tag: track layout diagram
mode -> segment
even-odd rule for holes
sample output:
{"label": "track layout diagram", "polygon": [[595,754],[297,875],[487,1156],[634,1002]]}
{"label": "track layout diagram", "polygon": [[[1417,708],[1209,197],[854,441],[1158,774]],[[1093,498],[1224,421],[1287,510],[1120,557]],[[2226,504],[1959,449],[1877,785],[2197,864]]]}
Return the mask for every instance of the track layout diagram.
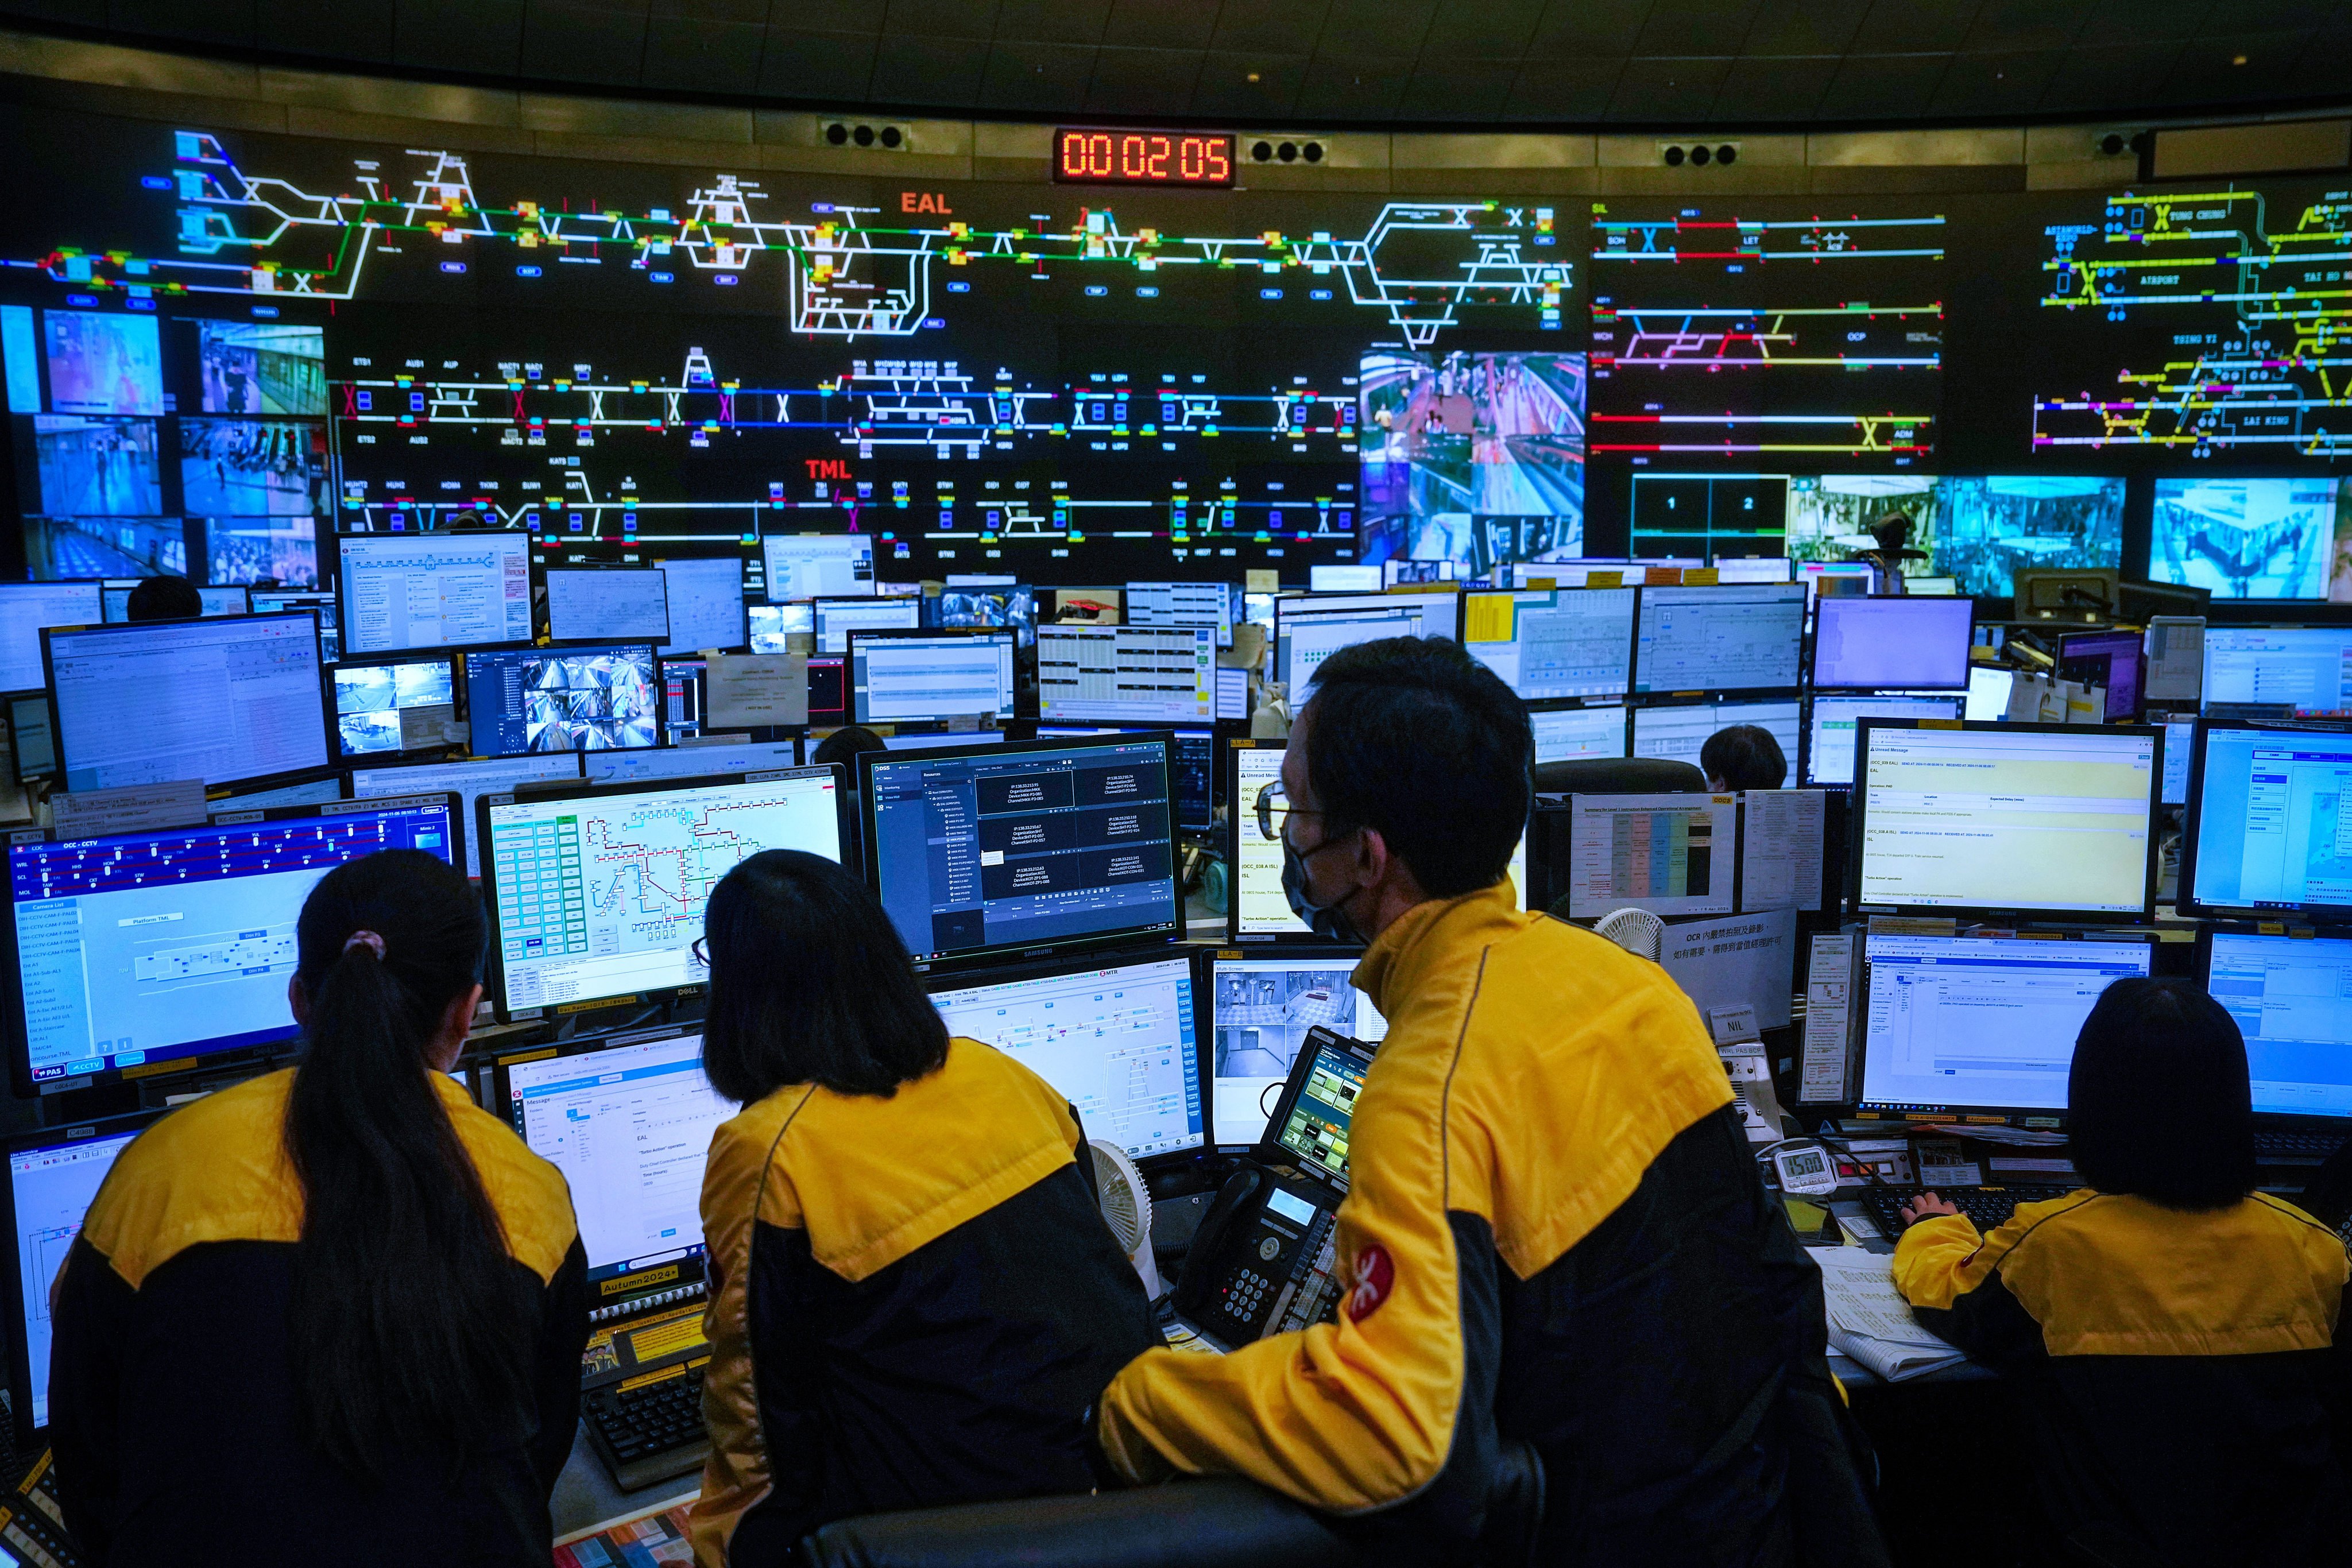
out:
{"label": "track layout diagram", "polygon": [[608,816],[583,810],[580,825],[589,919],[608,932],[621,952],[675,946],[682,931],[698,932],[709,893],[733,866],[771,846],[754,835],[755,813],[773,810],[774,802],[750,800],[641,805]]}

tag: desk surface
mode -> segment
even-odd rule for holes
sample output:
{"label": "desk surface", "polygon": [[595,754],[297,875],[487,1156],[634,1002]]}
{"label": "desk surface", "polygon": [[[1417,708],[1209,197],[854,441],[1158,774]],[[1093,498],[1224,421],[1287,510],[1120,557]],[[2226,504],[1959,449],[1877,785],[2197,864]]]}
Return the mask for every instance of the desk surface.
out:
{"label": "desk surface", "polygon": [[620,1490],[588,1443],[583,1423],[576,1431],[572,1451],[550,1499],[554,1538],[559,1541],[614,1521],[664,1510],[698,1494],[699,1472],[691,1472],[627,1492]]}

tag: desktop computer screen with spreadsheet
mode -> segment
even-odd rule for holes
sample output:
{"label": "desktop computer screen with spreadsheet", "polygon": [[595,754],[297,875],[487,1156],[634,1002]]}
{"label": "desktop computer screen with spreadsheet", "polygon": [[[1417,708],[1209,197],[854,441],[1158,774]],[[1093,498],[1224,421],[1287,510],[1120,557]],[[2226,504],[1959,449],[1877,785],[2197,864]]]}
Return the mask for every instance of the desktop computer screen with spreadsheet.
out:
{"label": "desktop computer screen with spreadsheet", "polygon": [[1307,1032],[1318,1025],[1370,1044],[1383,1039],[1387,1025],[1368,997],[1349,982],[1361,951],[1337,948],[1319,953],[1287,950],[1276,956],[1212,952],[1206,959],[1213,1060],[1212,1104],[1214,1113],[1214,1142],[1222,1147],[1258,1144]]}
{"label": "desktop computer screen with spreadsheet", "polygon": [[2297,717],[2352,716],[2352,627],[2207,626],[2203,634],[2201,702],[2207,707],[2248,706],[2285,706]]}
{"label": "desktop computer screen with spreadsheet", "polygon": [[52,1334],[49,1305],[51,1288],[104,1178],[121,1151],[162,1113],[152,1111],[103,1123],[26,1134],[10,1145],[5,1161],[16,1245],[15,1268],[19,1316],[13,1327],[11,1380],[16,1427],[21,1439],[48,1425],[48,1379]]}
{"label": "desktop computer screen with spreadsheet", "polygon": [[1799,685],[1806,593],[1801,584],[1734,584],[1688,587],[1643,587],[1640,591],[1633,689],[1635,693],[1709,692],[1793,688]]}
{"label": "desktop computer screen with spreadsheet", "polygon": [[1127,626],[1153,628],[1206,626],[1214,628],[1218,647],[1233,646],[1235,601],[1239,595],[1234,585],[1220,581],[1148,582],[1131,581],[1126,584],[1123,601],[1123,618]]}
{"label": "desktop computer screen with spreadsheet", "polygon": [[2248,1056],[2254,1113],[2352,1119],[2352,939],[2216,930],[2205,936],[2202,969],[2205,987],[2239,1024]]}
{"label": "desktop computer screen with spreadsheet", "polygon": [[2200,730],[2201,754],[2192,760],[2192,804],[2184,840],[2179,880],[2184,915],[2251,911],[2352,912],[2352,733],[2340,728],[2265,728],[2240,723],[2209,722]]}
{"label": "desktop computer screen with spreadsheet", "polygon": [[1697,767],[1706,740],[1721,729],[1741,725],[1760,727],[1771,733],[1793,769],[1801,750],[1801,717],[1800,704],[1794,699],[1761,702],[1664,706],[1633,710],[1632,756],[1682,760]]}
{"label": "desktop computer screen with spreadsheet", "polygon": [[951,1033],[992,1045],[1032,1070],[1071,1102],[1087,1135],[1117,1144],[1134,1158],[1202,1149],[1207,1144],[1207,1124],[1197,1041],[1192,960],[1185,956],[1081,966],[1057,965],[989,984],[963,987],[934,983],[931,997]]}
{"label": "desktop computer screen with spreadsheet", "polygon": [[2073,1051],[2083,1022],[2105,988],[2118,977],[2148,976],[2154,949],[2145,942],[2056,941],[1873,934],[1864,937],[1868,977],[1861,1103],[1878,1110],[1935,1112],[1967,1110],[2063,1112]]}
{"label": "desktop computer screen with spreadsheet", "polygon": [[541,574],[547,596],[549,635],[558,641],[648,641],[661,646],[669,643],[672,631],[667,595],[668,578],[661,570],[646,567],[545,568]]}
{"label": "desktop computer screen with spreadsheet", "polygon": [[1211,724],[1215,722],[1217,666],[1213,626],[1047,626],[1038,628],[1038,699],[1040,718],[1051,723],[1089,719],[1132,724]]}
{"label": "desktop computer screen with spreadsheet", "polygon": [[1622,696],[1627,691],[1631,677],[1635,589],[1617,587],[1465,594],[1463,641],[1466,649],[1528,701],[1588,696]]}
{"label": "desktop computer screen with spreadsheet", "polygon": [[1570,916],[1594,918],[1620,908],[1639,907],[1665,917],[1733,912],[1738,797],[1730,794],[1572,795],[1570,874]]}
{"label": "desktop computer screen with spreadsheet", "polygon": [[211,785],[320,768],[331,762],[315,621],[308,612],[42,631],[57,717],[56,738],[66,789],[79,790],[199,779]]}
{"label": "desktop computer screen with spreadsheet", "polygon": [[1330,654],[1360,643],[1402,636],[1457,638],[1460,631],[1461,594],[1454,592],[1281,597],[1276,600],[1274,680],[1287,684],[1294,704],[1302,703],[1317,667]]}
{"label": "desktop computer screen with spreadsheet", "polygon": [[761,539],[766,594],[772,604],[835,596],[875,595],[877,591],[870,535],[768,535]]}
{"label": "desktop computer screen with spreadsheet", "polygon": [[856,632],[846,637],[852,721],[859,724],[938,721],[977,716],[1010,719],[1014,710],[1014,633],[1011,631]]}
{"label": "desktop computer screen with spreadsheet", "polygon": [[1628,755],[1627,713],[1622,706],[1531,711],[1528,716],[1534,737],[1536,764],[1592,758],[1622,758]]}
{"label": "desktop computer screen with spreadsheet", "polygon": [[1804,775],[1807,783],[1828,786],[1847,786],[1853,783],[1856,724],[1863,717],[1949,719],[1961,717],[1961,696],[1857,696],[1817,695],[1810,703]]}

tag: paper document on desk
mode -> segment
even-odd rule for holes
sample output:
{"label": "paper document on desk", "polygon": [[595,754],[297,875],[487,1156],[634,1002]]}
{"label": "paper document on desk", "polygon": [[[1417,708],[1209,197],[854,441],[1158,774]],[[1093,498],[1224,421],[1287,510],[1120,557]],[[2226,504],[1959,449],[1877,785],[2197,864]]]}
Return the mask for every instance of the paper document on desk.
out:
{"label": "paper document on desk", "polygon": [[1891,1281],[1892,1256],[1850,1247],[1809,1249],[1822,1271],[1831,1345],[1885,1381],[1899,1382],[1959,1364],[1967,1356],[1920,1325]]}

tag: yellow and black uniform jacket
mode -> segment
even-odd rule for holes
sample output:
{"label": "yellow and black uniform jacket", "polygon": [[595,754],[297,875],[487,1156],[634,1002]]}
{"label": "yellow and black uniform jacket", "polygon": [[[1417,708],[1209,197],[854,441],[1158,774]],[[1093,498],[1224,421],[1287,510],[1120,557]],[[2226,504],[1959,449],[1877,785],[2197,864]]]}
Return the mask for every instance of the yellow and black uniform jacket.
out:
{"label": "yellow and black uniform jacket", "polygon": [[441,1073],[430,1075],[505,1231],[513,1266],[529,1273],[539,1308],[530,1407],[511,1412],[511,1446],[469,1456],[455,1474],[448,1453],[384,1455],[379,1485],[361,1487],[300,1440],[294,1407],[287,1323],[303,1196],[283,1147],[291,1070],[251,1080],[173,1112],[124,1148],[94,1199],[54,1290],[50,1399],[58,1477],[70,1527],[94,1563],[122,1568],[433,1563],[544,1568],[551,1547],[547,1500],[572,1446],[578,1419],[581,1354],[588,1333],[584,1259],[563,1177]]}
{"label": "yellow and black uniform jacket", "polygon": [[1099,1214],[1078,1126],[1066,1101],[1029,1070],[985,1044],[953,1038],[944,1066],[883,1099],[796,1084],[772,1092],[717,1129],[706,1168],[702,1211],[712,1275],[704,1405],[713,1447],[690,1531],[698,1563],[749,1568],[781,1563],[812,1528],[852,1514],[1086,1490],[1093,1485],[1084,1415],[1113,1374],[1145,1344],[1160,1343],[1140,1281]]}
{"label": "yellow and black uniform jacket", "polygon": [[1540,1561],[1549,1563],[1702,1563],[1721,1568],[1781,1561],[1790,1550],[1779,1396],[1794,1379],[1829,1395],[1819,1275],[1768,1199],[1736,1119],[1726,1073],[1689,1002],[1659,968],[1585,931],[1517,911],[1508,882],[1479,894],[1418,905],[1380,935],[1352,977],[1390,1023],[1352,1113],[1349,1192],[1338,1214],[1339,1266],[1353,1288],[1333,1322],[1265,1339],[1218,1359],[1153,1350],[1122,1371],[1103,1398],[1099,1440],[1118,1470],[1141,1480],[1170,1464],[1187,1472],[1238,1471],[1310,1506],[1366,1520],[1395,1562],[1476,1534],[1499,1441],[1526,1440],[1545,1461],[1547,1501]]}
{"label": "yellow and black uniform jacket", "polygon": [[2330,1450],[2329,1407],[2341,1396],[2342,1361],[2332,1349],[2347,1280],[2347,1249],[2337,1237],[2290,1204],[2259,1194],[2220,1212],[2187,1212],[2086,1189],[2053,1201],[2021,1205],[2009,1221],[1982,1238],[1965,1216],[1933,1217],[1907,1228],[1894,1257],[1895,1281],[1926,1327],[2021,1383],[2042,1502],[2053,1528],[2101,1559],[2132,1564],[2286,1566],[2346,1561],[2343,1481]]}

